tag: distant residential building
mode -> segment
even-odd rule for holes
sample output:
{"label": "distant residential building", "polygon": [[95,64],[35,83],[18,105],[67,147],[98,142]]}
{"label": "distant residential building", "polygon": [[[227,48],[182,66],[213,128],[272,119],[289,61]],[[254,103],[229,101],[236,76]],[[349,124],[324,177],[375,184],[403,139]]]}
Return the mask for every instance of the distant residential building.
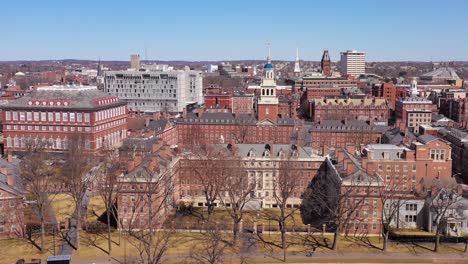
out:
{"label": "distant residential building", "polygon": [[252,94],[233,94],[231,100],[232,98],[232,113],[236,115],[237,116],[243,114],[253,115],[254,113],[254,95]]}
{"label": "distant residential building", "polygon": [[405,127],[411,132],[415,134],[419,134],[420,132],[420,126],[432,124],[432,111],[428,110],[420,110],[416,109],[414,110],[410,110],[406,111],[407,116],[406,121]]}
{"label": "distant residential building", "polygon": [[438,131],[438,136],[446,140],[451,143],[452,150],[453,170],[454,174],[460,174],[461,178],[466,182],[468,182],[468,129],[464,128],[443,128]]}
{"label": "distant residential building", "polygon": [[19,169],[19,160],[12,159],[10,154],[11,163],[4,159],[0,159],[0,239],[23,237],[25,234],[24,203],[24,189],[20,180]]}
{"label": "distant residential building", "polygon": [[387,122],[389,118],[390,109],[387,103],[386,99],[380,98],[350,99],[331,99],[323,98],[321,99],[315,99],[310,102],[310,112],[308,113],[308,117],[317,122],[321,120],[344,120],[345,118],[349,120],[378,121],[383,121]]}
{"label": "distant residential building", "polygon": [[442,67],[429,72],[424,74],[420,76],[420,79],[424,81],[441,82],[445,82],[458,87],[462,87],[463,85],[463,79],[460,78],[453,67]]}
{"label": "distant residential building", "polygon": [[127,132],[127,111],[126,102],[122,101],[99,90],[94,86],[51,86],[39,88],[35,91],[18,99],[1,106],[2,110],[4,147],[6,152],[26,151],[28,140],[48,142],[49,151],[63,151],[67,148],[68,142],[73,135],[80,135],[84,137],[85,148],[90,151],[97,151],[106,146],[119,145],[126,136]]}
{"label": "distant residential building", "polygon": [[186,66],[184,70],[168,71],[164,72],[154,71],[108,71],[104,73],[104,90],[110,94],[119,98],[127,101],[129,109],[133,111],[146,112],[152,113],[155,112],[182,112],[187,105],[192,103],[203,104],[202,73],[199,71],[192,71]]}
{"label": "distant residential building", "polygon": [[[432,113],[437,113],[437,106],[431,101],[425,98],[419,97],[407,97],[397,99],[395,105],[395,115],[396,123],[397,127],[399,127],[401,131],[405,131],[409,127],[413,128],[417,126],[416,121],[420,124],[430,124],[431,122]],[[412,120],[412,123],[409,123],[410,116]]]}
{"label": "distant residential building", "polygon": [[365,53],[363,52],[359,52],[355,50],[349,50],[341,53],[341,67],[340,71],[342,76],[345,76],[349,75],[357,77],[358,76],[362,74],[365,74]]}
{"label": "distant residential building", "polygon": [[131,68],[138,71],[141,67],[140,59],[140,55],[131,55],[131,59],[130,68]]}
{"label": "distant residential building", "polygon": [[395,104],[397,96],[396,89],[396,88],[392,83],[388,83],[384,82],[382,84],[378,85],[374,85],[372,89],[372,94],[374,97],[378,97],[385,98],[389,104],[391,108],[391,109],[395,109]]}
{"label": "distant residential building", "polygon": [[378,174],[383,178],[385,183],[397,182],[402,191],[422,190],[424,185],[424,179],[431,177],[448,178],[452,178],[452,161],[450,144],[446,141],[431,135],[424,135],[419,137],[411,143],[407,145],[398,146],[389,144],[371,144],[366,146],[363,152],[365,154],[361,157],[362,163],[362,167],[366,169],[368,173]]}
{"label": "distant residential building", "polygon": [[371,124],[365,121],[351,120],[345,120],[344,121],[340,120],[326,120],[312,125],[309,129],[310,136],[312,140],[312,148],[322,154],[325,155],[333,151],[338,146],[344,147],[349,146],[357,150],[361,145],[379,143],[382,135],[391,128],[383,124],[379,125]]}
{"label": "distant residential building", "polygon": [[209,94],[205,94],[204,96],[205,108],[209,109],[213,108],[230,109],[232,108],[232,95],[227,93],[215,94],[211,93]]}
{"label": "distant residential building", "polygon": [[458,123],[464,123],[468,122],[468,98],[459,98],[455,99],[455,98],[450,99],[446,98],[441,98],[440,103],[440,113]]}

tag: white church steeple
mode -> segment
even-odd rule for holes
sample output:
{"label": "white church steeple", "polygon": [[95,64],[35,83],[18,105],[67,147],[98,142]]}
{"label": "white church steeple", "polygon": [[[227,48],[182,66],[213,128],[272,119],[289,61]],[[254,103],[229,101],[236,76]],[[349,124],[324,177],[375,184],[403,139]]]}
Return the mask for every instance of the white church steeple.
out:
{"label": "white church steeple", "polygon": [[410,91],[410,96],[413,97],[417,97],[419,94],[417,86],[417,82],[415,77],[412,81]]}
{"label": "white church steeple", "polygon": [[299,76],[301,71],[300,67],[299,58],[298,49],[297,47],[296,54],[296,58],[294,68],[294,75],[298,77]]}

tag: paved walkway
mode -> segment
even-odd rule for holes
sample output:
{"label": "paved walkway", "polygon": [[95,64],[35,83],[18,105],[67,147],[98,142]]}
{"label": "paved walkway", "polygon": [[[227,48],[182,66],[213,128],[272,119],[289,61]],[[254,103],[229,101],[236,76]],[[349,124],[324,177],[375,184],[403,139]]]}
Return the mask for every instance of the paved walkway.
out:
{"label": "paved walkway", "polygon": [[[68,231],[65,235],[65,237],[62,241],[58,251],[57,255],[72,255],[75,248],[71,245],[76,245],[77,239],[77,233],[76,226],[77,228],[76,217],[76,208],[73,217],[70,222],[70,228]],[[84,217],[90,200],[92,195],[91,191],[86,191],[85,195],[83,197],[82,207],[80,212],[82,217]]]}
{"label": "paved walkway", "polygon": [[[419,260],[423,263],[440,263],[446,260],[450,260],[450,263],[468,263],[468,254],[422,254],[400,253],[382,253],[378,254],[372,253],[317,253],[310,257],[306,257],[305,254],[288,254],[288,258],[293,258],[310,259],[310,263],[314,263],[314,260],[320,263],[344,263],[339,259],[351,263],[388,263],[388,259],[394,260],[394,263],[404,263],[403,260],[415,264]],[[123,257],[115,258],[110,262],[108,258],[100,258],[85,260],[73,260],[72,264],[93,264],[124,263]],[[164,257],[164,259],[171,260],[175,260],[180,259],[181,261],[187,258],[189,255],[178,255],[176,256],[173,255]],[[263,258],[261,257],[270,258],[258,253],[256,254],[247,254],[246,256],[250,258]],[[226,259],[239,259],[239,255],[226,255]],[[138,261],[138,258],[127,258],[127,261],[134,260]],[[283,254],[275,254],[274,257],[281,258]],[[331,262],[326,262],[328,258]],[[286,262],[290,264],[294,262]],[[369,262],[370,259],[373,262]]]}

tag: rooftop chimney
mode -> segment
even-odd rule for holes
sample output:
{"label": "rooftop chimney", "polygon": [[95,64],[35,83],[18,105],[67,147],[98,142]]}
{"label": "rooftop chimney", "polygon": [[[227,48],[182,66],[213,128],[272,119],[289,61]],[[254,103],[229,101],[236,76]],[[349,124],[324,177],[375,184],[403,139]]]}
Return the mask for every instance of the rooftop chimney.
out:
{"label": "rooftop chimney", "polygon": [[1,166],[0,169],[0,173],[4,175],[7,175],[8,171],[6,166]]}
{"label": "rooftop chimney", "polygon": [[7,185],[10,186],[14,186],[15,184],[15,177],[14,175],[10,173],[11,174],[7,174]]}

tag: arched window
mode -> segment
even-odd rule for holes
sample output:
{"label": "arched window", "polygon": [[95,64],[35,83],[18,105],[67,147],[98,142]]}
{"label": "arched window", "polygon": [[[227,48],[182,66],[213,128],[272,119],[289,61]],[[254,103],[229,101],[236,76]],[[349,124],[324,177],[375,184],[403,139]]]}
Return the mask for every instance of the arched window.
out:
{"label": "arched window", "polygon": [[49,138],[49,147],[51,148],[55,148],[54,144],[55,142],[53,138]]}
{"label": "arched window", "polygon": [[24,148],[25,146],[26,148],[26,138],[23,136],[22,135],[20,142],[20,147]]}
{"label": "arched window", "polygon": [[62,142],[60,138],[57,138],[56,141],[56,148],[58,149],[62,149]]}
{"label": "arched window", "polygon": [[7,138],[7,146],[10,147],[12,146],[12,139],[9,135]]}
{"label": "arched window", "polygon": [[63,141],[63,147],[64,149],[68,149],[68,141],[66,137],[65,137]]}

